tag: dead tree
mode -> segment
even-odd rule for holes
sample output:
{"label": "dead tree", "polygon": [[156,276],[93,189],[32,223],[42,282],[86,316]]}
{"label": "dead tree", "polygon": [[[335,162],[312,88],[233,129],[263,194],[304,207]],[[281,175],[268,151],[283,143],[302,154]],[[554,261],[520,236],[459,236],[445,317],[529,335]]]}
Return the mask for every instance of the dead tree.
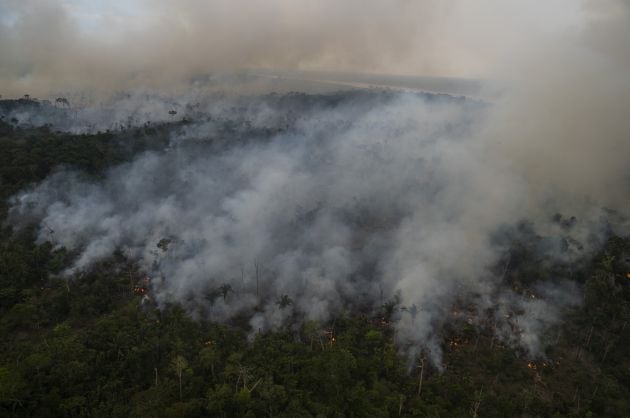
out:
{"label": "dead tree", "polygon": [[257,260],[255,260],[254,263],[255,270],[256,286],[256,296],[259,297],[259,265]]}
{"label": "dead tree", "polygon": [[417,396],[420,397],[422,389],[425,361],[425,357],[421,356],[420,360],[420,364],[418,367],[420,368],[418,385]]}
{"label": "dead tree", "polygon": [[476,398],[471,409],[471,411],[473,418],[477,418],[478,416],[478,412],[482,398],[483,384],[480,389],[476,395]]}
{"label": "dead tree", "polygon": [[607,345],[605,350],[601,361],[602,363],[605,361],[608,354],[611,348],[615,345],[615,341],[613,340]]}
{"label": "dead tree", "polygon": [[576,387],[576,389],[573,398],[573,402],[576,402],[576,406],[578,413],[580,408],[580,403],[579,388]]}
{"label": "dead tree", "polygon": [[182,380],[183,374],[188,368],[188,362],[182,355],[178,355],[172,360],[171,364],[174,371],[178,378],[179,384],[179,396],[180,402],[182,399]]}
{"label": "dead tree", "polygon": [[591,339],[594,328],[594,325],[591,325],[586,342],[585,347],[588,347],[590,344]]}
{"label": "dead tree", "polygon": [[237,381],[236,387],[236,391],[238,391],[238,383],[242,381],[243,389],[250,393],[259,385],[263,378],[259,378],[251,387],[248,387],[248,382],[252,376],[249,368],[245,367],[246,366],[239,365],[239,375]]}

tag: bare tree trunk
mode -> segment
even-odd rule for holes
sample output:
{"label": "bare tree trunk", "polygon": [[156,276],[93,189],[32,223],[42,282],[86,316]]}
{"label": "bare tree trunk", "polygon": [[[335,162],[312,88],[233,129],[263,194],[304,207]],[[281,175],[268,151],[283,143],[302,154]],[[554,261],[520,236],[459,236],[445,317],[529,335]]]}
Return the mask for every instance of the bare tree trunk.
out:
{"label": "bare tree trunk", "polygon": [[508,254],[508,260],[507,260],[501,277],[501,281],[503,281],[504,280],[506,275],[509,270],[512,255],[510,251]]}
{"label": "bare tree trunk", "polygon": [[588,347],[590,343],[592,335],[594,329],[594,325],[592,325],[589,331],[589,333],[586,342],[585,347]]}
{"label": "bare tree trunk", "polygon": [[477,395],[477,397],[473,405],[472,414],[473,418],[477,418],[478,416],[478,410],[480,406],[482,393],[483,389],[483,385],[482,385]]}
{"label": "bare tree trunk", "polygon": [[179,394],[180,402],[182,399],[182,372],[180,372],[178,373],[179,385]]}
{"label": "bare tree trunk", "polygon": [[601,362],[603,363],[605,360],[609,351],[612,347],[614,344],[614,342],[612,342],[608,344],[603,355]]}
{"label": "bare tree trunk", "polygon": [[594,399],[595,395],[596,395],[599,388],[599,385],[597,385],[594,390],[592,394],[591,399]]}
{"label": "bare tree trunk", "polygon": [[423,356],[420,360],[420,366],[419,381],[417,394],[418,398],[421,394],[422,387],[423,381],[424,361],[424,358]]}
{"label": "bare tree trunk", "polygon": [[262,378],[259,378],[256,382],[252,387],[251,389],[246,388],[250,393],[255,389],[262,380]]}
{"label": "bare tree trunk", "polygon": [[258,260],[254,261],[255,272],[256,282],[256,296],[259,297],[259,266],[257,261]]}

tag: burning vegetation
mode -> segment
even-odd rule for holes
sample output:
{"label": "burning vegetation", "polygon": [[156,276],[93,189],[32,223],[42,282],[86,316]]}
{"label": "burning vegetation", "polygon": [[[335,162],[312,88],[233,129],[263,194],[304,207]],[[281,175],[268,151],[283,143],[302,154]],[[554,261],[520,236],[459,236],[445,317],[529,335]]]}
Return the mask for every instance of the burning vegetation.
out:
{"label": "burning vegetation", "polygon": [[[26,257],[34,267],[16,268],[8,255],[27,251],[7,238],[2,264],[13,275],[32,273],[41,304],[28,309],[29,290],[6,291],[17,311],[34,319],[32,332],[44,334],[43,356],[66,331],[54,328],[36,312],[49,312],[56,324],[68,320],[76,328],[91,323],[108,338],[89,333],[87,353],[105,351],[101,365],[127,385],[143,389],[145,396],[184,402],[192,397],[227,416],[239,416],[253,405],[280,405],[289,411],[289,398],[304,403],[335,404],[335,399],[379,400],[381,416],[489,414],[545,414],[561,398],[561,413],[584,412],[585,404],[603,414],[602,398],[612,396],[606,385],[614,379],[616,393],[626,393],[621,378],[610,378],[613,364],[624,361],[623,347],[627,339],[629,266],[624,263],[625,239],[610,239],[594,260],[585,249],[582,218],[559,215],[540,226],[526,220],[487,230],[469,230],[470,223],[453,221],[451,212],[432,228],[431,215],[444,213],[444,205],[417,208],[449,184],[432,181],[440,167],[423,168],[414,129],[389,119],[359,119],[376,102],[391,114],[410,109],[389,93],[356,93],[317,97],[293,95],[265,98],[261,106],[288,117],[262,126],[253,102],[196,122],[149,125],[129,132],[110,146],[133,148],[156,132],[167,140],[157,152],[148,152],[135,159],[108,149],[104,154],[127,163],[110,172],[96,170],[104,184],[92,184],[80,176],[55,175],[40,188],[14,187],[23,191],[16,210],[29,219],[44,218],[39,239]],[[102,156],[88,157],[118,132],[83,137],[77,146],[87,156],[75,159],[102,164]],[[36,381],[46,366],[21,353],[9,363],[18,365],[22,381]],[[414,112],[426,112],[431,99],[450,110],[452,105],[469,111],[470,102],[411,96]],[[10,153],[12,161],[37,145],[42,132],[21,133],[22,137]],[[318,109],[328,107],[353,118],[322,125]],[[391,174],[372,177],[382,165],[398,170],[402,162],[409,176],[390,184]],[[399,139],[411,149],[401,157],[379,142],[381,137]],[[427,127],[435,137],[469,127],[450,125]],[[85,217],[85,231],[65,224],[68,212]],[[586,369],[601,388],[590,392],[580,372]],[[493,254],[478,261],[465,258],[479,246]],[[41,283],[50,271],[60,278],[55,287]],[[461,244],[466,231],[487,241]],[[104,390],[98,380],[89,400],[97,402]],[[317,406],[309,414],[335,415],[336,411]],[[108,328],[109,313],[126,325]],[[74,242],[88,242],[95,237],[97,244],[73,249]],[[126,219],[130,227],[118,228],[112,219]],[[9,329],[20,322],[9,316],[3,324]],[[257,415],[275,415],[275,410],[257,409]],[[198,132],[218,132],[211,141]],[[301,109],[289,115],[278,108]],[[182,117],[199,109],[181,109]],[[356,190],[357,197],[348,198],[346,190]],[[355,144],[357,137],[375,141]],[[41,202],[62,195],[48,206]],[[123,192],[128,184],[136,185],[132,192]],[[363,416],[379,415],[368,408]],[[165,393],[174,381],[175,392]],[[540,412],[534,402],[546,405]]]}

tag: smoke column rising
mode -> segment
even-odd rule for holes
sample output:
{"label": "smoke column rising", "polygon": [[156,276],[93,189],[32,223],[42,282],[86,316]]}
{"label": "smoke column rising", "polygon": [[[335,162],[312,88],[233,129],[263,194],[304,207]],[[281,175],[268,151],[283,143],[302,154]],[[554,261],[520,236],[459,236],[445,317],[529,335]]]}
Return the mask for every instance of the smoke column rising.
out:
{"label": "smoke column rising", "polygon": [[[498,336],[535,356],[540,353],[544,329],[560,320],[561,309],[578,301],[576,288],[561,278],[536,285],[539,298],[531,300],[505,286],[496,270],[509,248],[496,242],[497,233],[525,219],[549,242],[579,242],[581,246],[548,245],[547,256],[567,263],[594,252],[605,236],[610,210],[627,216],[628,172],[625,156],[629,155],[630,61],[628,2],[580,2],[583,23],[535,33],[508,33],[511,44],[521,46],[515,56],[503,45],[482,45],[494,62],[489,72],[511,82],[504,96],[489,106],[454,100],[429,100],[424,96],[400,94],[358,103],[350,100],[330,109],[324,107],[302,114],[289,130],[274,137],[218,147],[211,144],[222,136],[213,121],[192,124],[174,135],[170,149],[142,155],[132,162],[113,169],[102,183],[91,184],[72,172],[60,172],[15,198],[12,219],[33,218],[55,231],[56,243],[81,252],[69,274],[82,270],[119,248],[153,274],[157,302],[182,301],[191,312],[224,322],[242,313],[250,313],[252,329],[272,329],[285,324],[294,311],[306,319],[328,320],[345,309],[378,303],[381,294],[388,298],[399,294],[403,306],[396,323],[400,344],[429,348],[439,364],[438,334],[452,304],[461,299],[476,303],[480,311],[495,306]],[[300,45],[288,51],[318,51],[285,62],[327,62],[326,57],[352,57],[355,66],[364,61],[325,36],[309,48]],[[248,109],[247,118],[252,127],[282,120],[282,112],[262,102]],[[569,232],[550,219],[554,213],[577,216],[578,222]],[[204,295],[227,282],[235,293],[209,301]],[[504,309],[521,313],[511,320],[521,331],[515,334],[503,319]],[[286,293],[296,302],[283,310],[275,302]],[[512,8],[498,7],[498,11],[527,9],[522,2],[508,2]],[[171,240],[166,252],[155,248],[163,237]],[[467,7],[453,1],[455,19]],[[227,48],[238,58],[256,56]],[[487,10],[494,2],[482,2],[479,10]],[[238,38],[234,45],[253,45]],[[41,229],[41,240],[48,239],[46,229]],[[359,22],[351,28],[359,32],[363,26]],[[369,1],[368,10],[381,4]],[[382,40],[385,51],[393,45]],[[229,5],[222,12],[231,16]]]}
{"label": "smoke column rising", "polygon": [[[428,100],[426,96],[398,94],[381,96],[366,94],[359,103],[349,100],[336,107],[314,109],[297,120],[293,129],[267,140],[254,138],[246,144],[214,146],[215,121],[188,125],[173,136],[171,147],[162,152],[143,154],[134,161],[112,169],[102,184],[91,184],[72,172],[62,171],[15,199],[14,218],[42,219],[41,240],[49,239],[53,230],[55,243],[81,252],[68,275],[86,269],[120,249],[152,275],[157,303],[182,302],[193,314],[224,322],[242,314],[250,315],[253,329],[275,329],[287,323],[294,311],[302,318],[327,321],[348,310],[371,308],[399,294],[402,306],[418,308],[417,314],[402,314],[398,323],[400,342],[431,345],[437,362],[439,351],[435,337],[456,298],[470,298],[480,304],[480,311],[492,305],[498,292],[513,305],[520,298],[503,285],[492,269],[507,250],[490,239],[497,229],[526,217],[527,185],[504,164],[487,161],[483,147],[474,136],[487,111],[482,105],[454,99]],[[530,322],[528,309],[520,320],[525,329],[555,322],[559,306],[538,302],[537,309],[546,315]],[[249,111],[250,124],[270,122],[265,101]],[[523,345],[534,354],[539,351],[537,334],[522,334]],[[228,283],[235,293],[209,300],[208,295]],[[295,304],[284,310],[276,303],[282,295],[288,295]],[[164,238],[171,240],[165,251],[156,246]],[[566,301],[575,302],[574,289],[568,288]],[[582,256],[559,251],[549,257]]]}

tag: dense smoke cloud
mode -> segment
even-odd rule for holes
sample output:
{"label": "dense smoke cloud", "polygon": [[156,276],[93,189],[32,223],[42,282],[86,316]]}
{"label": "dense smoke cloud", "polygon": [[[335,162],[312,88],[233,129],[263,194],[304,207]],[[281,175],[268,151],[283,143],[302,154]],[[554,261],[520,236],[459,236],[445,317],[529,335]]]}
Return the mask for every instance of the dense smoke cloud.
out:
{"label": "dense smoke cloud", "polygon": [[[398,313],[399,342],[429,347],[438,360],[437,334],[457,298],[477,302],[480,312],[497,304],[507,311],[521,310],[515,320],[521,332],[498,335],[538,354],[540,330],[558,320],[559,309],[576,300],[575,290],[562,283],[564,298],[533,302],[512,292],[494,270],[510,248],[491,239],[503,227],[528,216],[526,184],[505,164],[488,160],[483,144],[475,135],[488,112],[484,105],[469,101],[408,94],[345,93],[349,97],[337,106],[315,106],[292,122],[291,115],[300,96],[287,108],[271,108],[261,99],[238,113],[249,132],[261,128],[274,128],[289,122],[292,128],[269,139],[251,137],[246,143],[231,144],[239,134],[217,135],[226,118],[221,109],[234,108],[226,104],[206,109],[212,120],[188,125],[173,135],[170,147],[162,152],[144,154],[132,162],[113,169],[102,184],[94,184],[69,171],[58,172],[36,188],[17,197],[13,217],[42,220],[41,238],[81,252],[68,275],[81,271],[121,249],[150,273],[157,303],[181,302],[194,314],[221,321],[249,314],[253,330],[275,329],[297,318],[327,321],[346,311],[373,309],[396,296],[407,310]],[[589,251],[549,247],[547,258],[574,260]],[[591,242],[578,234],[582,227],[593,230],[586,219],[569,232],[558,226],[552,241],[572,234],[586,246]],[[540,297],[557,292],[556,282],[541,286]],[[284,294],[295,302],[288,308],[277,304]],[[233,291],[221,298],[217,291],[227,284]],[[550,216],[537,221],[551,226]],[[506,319],[498,314],[500,325]]]}
{"label": "dense smoke cloud", "polygon": [[[511,57],[491,69],[512,83],[504,96],[491,105],[453,99],[435,100],[413,94],[371,95],[305,111],[275,108],[261,99],[239,113],[247,120],[246,141],[234,141],[219,125],[231,113],[188,125],[173,135],[169,149],[142,155],[132,162],[113,169],[102,183],[94,184],[74,173],[62,171],[15,198],[12,219],[41,219],[40,237],[79,251],[79,257],[67,275],[80,271],[120,249],[151,273],[157,302],[182,301],[192,313],[225,321],[241,314],[250,314],[252,329],[272,329],[287,323],[290,316],[327,321],[345,309],[361,309],[398,296],[403,307],[396,316],[397,337],[402,346],[426,347],[439,358],[438,332],[457,303],[474,303],[481,317],[492,306],[497,336],[536,355],[541,352],[543,331],[559,320],[562,308],[579,301],[577,288],[560,276],[546,281],[531,278],[533,295],[516,292],[502,280],[510,260],[510,239],[529,227],[540,240],[539,251],[556,263],[571,263],[594,252],[612,227],[624,233],[623,217],[628,215],[628,178],[630,86],[629,5],[623,1],[584,3],[588,25],[507,36],[521,47],[515,56],[502,46],[490,46],[492,57]],[[347,57],[355,66],[364,62],[337,31],[325,31],[312,46],[301,35],[284,49],[297,56],[281,63],[324,62],[326,57]],[[255,57],[248,63],[267,64],[257,59],[258,46],[248,54],[240,46],[257,33],[245,33],[234,42],[234,66],[246,65],[242,57]],[[379,9],[379,1],[360,6],[384,22],[395,22],[390,9]],[[184,13],[178,16],[192,39],[199,38],[193,18]],[[233,108],[230,103],[208,100],[207,115]],[[289,127],[267,139],[247,132],[281,126]],[[391,44],[384,37],[379,47],[387,50],[400,42],[396,55],[410,45],[394,37]],[[357,14],[348,29],[358,34],[366,28]],[[202,63],[174,54],[188,68],[203,68]],[[221,296],[207,296],[227,283],[234,290]],[[275,302],[287,294],[295,304],[283,308]],[[619,213],[621,221],[611,226],[610,213]],[[519,10],[520,1],[497,10]],[[225,3],[222,17],[234,13]],[[300,22],[291,14],[282,22]],[[268,41],[283,38],[270,31]],[[332,45],[328,33],[341,39]],[[481,2],[483,11],[494,2]],[[281,18],[270,12],[269,21]],[[400,21],[402,35],[407,20]],[[382,55],[388,63],[396,57]],[[440,22],[433,14],[427,21]]]}
{"label": "dense smoke cloud", "polygon": [[513,64],[519,68],[510,68],[516,82],[508,94],[494,106],[494,113],[483,134],[492,157],[510,163],[527,182],[530,211],[547,210],[557,193],[570,198],[554,203],[559,211],[580,210],[593,204],[627,213],[629,183],[626,157],[630,151],[630,129],[626,115],[630,105],[630,77],[627,71],[630,66],[630,45],[626,42],[630,25],[630,3],[612,1],[590,3],[591,24],[585,29],[552,39],[546,44]]}
{"label": "dense smoke cloud", "polygon": [[0,94],[18,96],[28,93],[40,97],[83,90],[102,93],[144,86],[171,92],[200,76],[246,69],[312,69],[360,72],[472,77],[484,77],[489,75],[497,61],[541,33],[555,32],[581,19],[577,2],[569,0],[547,1],[543,15],[526,0],[509,1],[483,0],[471,7],[469,2],[459,0],[437,1],[325,0],[311,1],[273,0],[269,1],[241,0],[180,1],[158,0],[113,1],[89,8],[90,2],[66,0],[7,0],[0,5]]}

